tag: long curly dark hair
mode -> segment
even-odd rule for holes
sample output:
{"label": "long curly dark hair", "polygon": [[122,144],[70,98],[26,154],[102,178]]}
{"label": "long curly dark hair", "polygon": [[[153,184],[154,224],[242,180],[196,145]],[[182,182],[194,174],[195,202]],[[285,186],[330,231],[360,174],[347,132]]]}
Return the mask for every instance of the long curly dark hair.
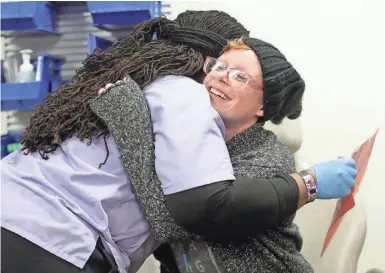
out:
{"label": "long curly dark hair", "polygon": [[201,74],[205,56],[218,56],[228,40],[248,35],[248,31],[238,22],[228,14],[218,11],[188,11],[179,15],[174,22],[163,17],[151,19],[139,25],[125,38],[117,42],[105,51],[97,49],[82,62],[83,66],[78,70],[72,80],[55,92],[50,93],[43,104],[37,107],[26,130],[22,135],[22,142],[24,153],[38,152],[43,159],[48,159],[48,154],[54,152],[62,142],[74,136],[82,141],[87,140],[90,144],[93,137],[103,137],[105,141],[109,135],[109,131],[101,119],[92,112],[89,106],[90,101],[98,95],[98,89],[102,87],[107,83],[112,83],[128,75],[142,88],[154,81],[156,77],[167,75],[178,75],[196,78]]}

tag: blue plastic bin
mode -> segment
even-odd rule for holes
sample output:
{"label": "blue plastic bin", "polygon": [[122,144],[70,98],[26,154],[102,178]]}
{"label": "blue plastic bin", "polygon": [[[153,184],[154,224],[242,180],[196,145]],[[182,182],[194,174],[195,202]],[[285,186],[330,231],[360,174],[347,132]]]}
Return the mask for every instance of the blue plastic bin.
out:
{"label": "blue plastic bin", "polygon": [[11,2],[1,3],[1,31],[36,31],[41,32],[52,33],[56,34],[56,9],[54,4],[50,1],[17,1]]}
{"label": "blue plastic bin", "polygon": [[8,151],[7,147],[9,143],[10,144],[14,142],[13,138],[12,136],[7,134],[8,135],[2,135],[1,138],[1,158],[3,158],[8,155]]}
{"label": "blue plastic bin", "polygon": [[[34,106],[42,103],[46,97],[48,93],[59,88],[62,84],[60,73],[61,67],[64,61],[65,60],[61,57],[48,54],[40,54],[37,61],[36,78],[36,82],[22,83],[2,83],[1,86],[2,91],[1,94],[1,103],[2,111],[16,110],[21,111],[27,111],[32,110]],[[50,64],[53,63],[53,71],[50,70]]]}
{"label": "blue plastic bin", "polygon": [[15,148],[20,148],[21,144],[20,143],[21,139],[20,138],[20,134],[16,133],[8,133],[10,134],[2,135],[1,138],[1,158],[3,158],[12,152],[14,152],[9,149],[15,150]]}
{"label": "blue plastic bin", "polygon": [[4,60],[1,60],[1,72],[2,70],[1,75],[1,83],[5,83],[6,79],[5,81],[5,76],[3,70],[4,72]]}
{"label": "blue plastic bin", "polygon": [[92,34],[89,34],[88,37],[88,54],[92,54],[94,50],[94,49],[98,48],[102,50],[105,50],[110,47],[113,43],[112,41],[105,39],[99,37]]}
{"label": "blue plastic bin", "polygon": [[87,6],[92,17],[94,26],[102,29],[109,30],[124,28],[129,28],[135,25],[151,18],[161,16],[161,1],[87,1]]}

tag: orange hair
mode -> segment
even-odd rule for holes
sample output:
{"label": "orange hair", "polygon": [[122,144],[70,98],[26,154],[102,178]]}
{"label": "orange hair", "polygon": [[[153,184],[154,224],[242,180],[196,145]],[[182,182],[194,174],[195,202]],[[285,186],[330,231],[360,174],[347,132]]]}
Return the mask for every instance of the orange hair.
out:
{"label": "orange hair", "polygon": [[247,44],[246,45],[242,39],[237,39],[229,41],[228,42],[224,49],[224,52],[234,49],[235,50],[251,50],[251,49]]}

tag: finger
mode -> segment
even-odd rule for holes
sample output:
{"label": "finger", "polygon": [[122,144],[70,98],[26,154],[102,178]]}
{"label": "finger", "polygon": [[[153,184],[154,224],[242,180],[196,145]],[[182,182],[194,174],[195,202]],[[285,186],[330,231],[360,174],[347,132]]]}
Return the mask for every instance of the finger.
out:
{"label": "finger", "polygon": [[98,95],[100,95],[106,90],[104,88],[100,88],[98,91]]}
{"label": "finger", "polygon": [[117,84],[121,84],[125,82],[123,80],[119,80],[115,83]]}
{"label": "finger", "polygon": [[347,171],[349,175],[355,179],[356,179],[357,175],[358,171],[357,173],[357,169],[353,168],[348,168]]}
{"label": "finger", "polygon": [[109,89],[111,87],[115,85],[111,83],[108,83],[105,87],[105,89]]}
{"label": "finger", "polygon": [[354,159],[350,158],[346,160],[346,165],[352,168],[356,168],[356,161]]}

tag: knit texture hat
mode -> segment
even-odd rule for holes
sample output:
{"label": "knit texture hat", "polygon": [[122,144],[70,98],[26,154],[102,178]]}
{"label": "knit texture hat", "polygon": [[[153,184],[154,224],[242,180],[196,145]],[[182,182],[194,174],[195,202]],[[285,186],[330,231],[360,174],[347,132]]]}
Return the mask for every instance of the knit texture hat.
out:
{"label": "knit texture hat", "polygon": [[261,40],[253,38],[245,38],[243,41],[254,51],[258,58],[262,68],[264,103],[264,116],[259,120],[263,122],[270,120],[275,124],[281,123],[284,118],[295,119],[299,117],[302,111],[302,99],[305,88],[305,82],[291,64],[287,61],[285,57],[277,48],[270,44]]}

